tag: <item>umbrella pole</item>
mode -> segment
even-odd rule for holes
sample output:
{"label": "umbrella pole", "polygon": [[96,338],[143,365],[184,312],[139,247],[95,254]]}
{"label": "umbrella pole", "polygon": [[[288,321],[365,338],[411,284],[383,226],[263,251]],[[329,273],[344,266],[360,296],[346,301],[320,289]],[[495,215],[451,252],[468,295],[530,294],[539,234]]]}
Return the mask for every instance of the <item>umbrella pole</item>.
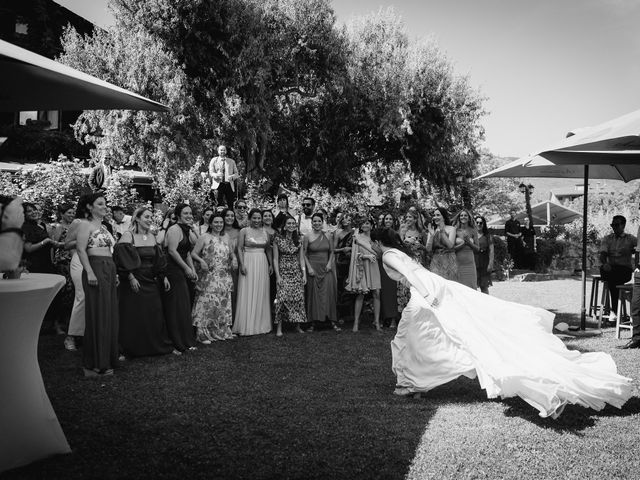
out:
{"label": "umbrella pole", "polygon": [[583,220],[582,245],[582,290],[581,307],[580,330],[584,331],[586,328],[586,283],[587,261],[587,223],[588,201],[589,164],[584,166],[584,171]]}

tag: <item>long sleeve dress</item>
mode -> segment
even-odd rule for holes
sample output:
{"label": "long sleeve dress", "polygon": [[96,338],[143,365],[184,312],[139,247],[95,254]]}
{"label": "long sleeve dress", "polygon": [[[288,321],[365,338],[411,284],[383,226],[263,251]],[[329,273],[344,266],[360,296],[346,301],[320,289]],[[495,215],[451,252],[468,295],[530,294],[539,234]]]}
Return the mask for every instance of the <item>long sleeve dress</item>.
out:
{"label": "long sleeve dress", "polygon": [[[167,333],[163,311],[161,292],[161,283],[164,279],[167,261],[160,246],[137,246],[132,243],[118,243],[114,249],[114,260],[120,275],[119,296],[119,310],[120,316],[119,339],[122,352],[128,357],[135,357],[157,355],[170,353],[173,349]],[[138,292],[133,291],[127,277],[129,273],[133,274],[139,284]]]}
{"label": "long sleeve dress", "polygon": [[[383,254],[384,265],[391,277],[409,284],[411,288],[411,300],[403,312],[392,346],[392,368],[397,377],[397,385],[413,392],[425,392],[463,375],[472,378],[476,377],[489,398],[518,396],[538,410],[541,417],[557,418],[567,404],[575,404],[601,411],[607,403],[619,408],[631,397],[631,379],[619,375],[615,364],[610,355],[600,352],[581,353],[574,350],[568,350],[562,340],[552,334],[554,314],[542,309],[501,300],[468,288],[456,282],[446,280],[420,266],[399,250],[391,249]],[[437,299],[438,306],[433,307],[433,299]]]}

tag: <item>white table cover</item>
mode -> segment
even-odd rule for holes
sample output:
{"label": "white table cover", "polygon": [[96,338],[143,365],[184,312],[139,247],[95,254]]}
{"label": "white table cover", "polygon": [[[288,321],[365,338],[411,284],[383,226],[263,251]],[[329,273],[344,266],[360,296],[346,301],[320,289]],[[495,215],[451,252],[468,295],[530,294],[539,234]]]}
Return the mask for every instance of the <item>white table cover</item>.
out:
{"label": "white table cover", "polygon": [[67,453],[71,451],[45,390],[37,356],[38,339],[43,318],[52,300],[65,282],[64,276],[48,274],[24,274],[21,279],[0,280],[0,472],[15,468],[52,455]]}

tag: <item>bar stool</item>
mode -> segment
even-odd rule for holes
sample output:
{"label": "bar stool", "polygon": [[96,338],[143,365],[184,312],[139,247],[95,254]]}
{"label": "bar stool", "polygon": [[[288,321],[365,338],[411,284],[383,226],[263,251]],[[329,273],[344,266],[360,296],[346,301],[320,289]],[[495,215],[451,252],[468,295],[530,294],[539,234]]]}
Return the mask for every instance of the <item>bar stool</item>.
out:
{"label": "bar stool", "polygon": [[[620,331],[624,329],[632,331],[633,329],[633,323],[630,315],[632,294],[634,285],[628,284],[617,286],[619,294],[619,298],[616,325],[616,338],[620,339]],[[629,302],[629,309],[627,309],[627,302]]]}
{"label": "bar stool", "polygon": [[591,289],[588,316],[592,317],[597,314],[599,306],[599,288],[601,279],[601,275],[597,274],[591,275],[592,285]]}
{"label": "bar stool", "polygon": [[[610,299],[608,282],[603,280],[600,275],[597,275],[598,278],[595,287],[595,304],[593,307],[593,312],[598,322],[598,328],[601,328],[603,319],[609,321],[611,316],[616,313],[611,311]],[[597,293],[599,284],[602,284],[602,289],[600,298],[598,304],[598,297]],[[593,285],[592,290],[593,292]]]}

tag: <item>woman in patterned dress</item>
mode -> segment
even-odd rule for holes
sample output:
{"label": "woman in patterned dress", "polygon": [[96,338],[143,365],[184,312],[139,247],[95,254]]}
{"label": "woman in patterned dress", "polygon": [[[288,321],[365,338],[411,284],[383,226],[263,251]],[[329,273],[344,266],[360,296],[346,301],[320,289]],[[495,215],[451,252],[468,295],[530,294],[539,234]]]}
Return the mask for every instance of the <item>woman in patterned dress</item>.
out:
{"label": "woman in patterned dress", "polygon": [[66,281],[65,285],[57,295],[54,301],[59,300],[59,313],[58,324],[56,324],[57,334],[63,334],[67,332],[60,329],[60,324],[68,322],[74,301],[74,288],[70,272],[70,264],[72,255],[71,251],[65,248],[66,239],[69,228],[75,217],[75,207],[70,204],[63,204],[58,207],[58,211],[60,218],[60,222],[53,229],[51,233],[52,239],[62,245],[53,249],[53,264],[57,273],[64,276]]}
{"label": "woman in patterned dress", "polygon": [[192,314],[193,325],[197,328],[197,340],[204,344],[209,344],[213,341],[230,339],[234,337],[231,331],[231,326],[233,321],[232,310],[232,270],[237,268],[237,260],[224,231],[224,216],[220,213],[213,213],[209,219],[209,230],[201,235],[197,241],[191,254],[196,264],[200,266],[196,288],[196,299]]}
{"label": "woman in patterned dress", "polygon": [[433,254],[430,266],[430,271],[448,280],[458,281],[457,262],[454,247],[456,244],[456,229],[451,224],[448,213],[444,208],[438,207],[433,214],[433,222],[428,226],[429,233],[427,243],[427,251],[432,251]]}
{"label": "woman in patterned dress", "polygon": [[458,214],[453,222],[456,229],[456,244],[454,247],[458,269],[458,276],[457,281],[473,289],[477,289],[477,275],[474,254],[479,250],[478,243],[478,234],[474,219],[468,210],[463,209]]}
{"label": "woman in patterned dress", "polygon": [[295,323],[297,333],[304,333],[300,325],[307,322],[306,314],[304,308],[304,285],[306,285],[306,271],[302,246],[297,229],[297,221],[292,217],[288,217],[283,226],[281,235],[276,235],[273,246],[273,257],[277,288],[275,312],[275,322],[277,326],[276,336],[282,336],[282,326],[284,322]]}
{"label": "woman in patterned dress", "polygon": [[[412,206],[405,216],[405,223],[401,225],[399,234],[406,250],[412,259],[423,266],[426,250],[427,233],[423,227],[419,212]],[[397,282],[397,308],[400,314],[407,304],[410,298],[410,292],[408,287],[400,282]]]}

